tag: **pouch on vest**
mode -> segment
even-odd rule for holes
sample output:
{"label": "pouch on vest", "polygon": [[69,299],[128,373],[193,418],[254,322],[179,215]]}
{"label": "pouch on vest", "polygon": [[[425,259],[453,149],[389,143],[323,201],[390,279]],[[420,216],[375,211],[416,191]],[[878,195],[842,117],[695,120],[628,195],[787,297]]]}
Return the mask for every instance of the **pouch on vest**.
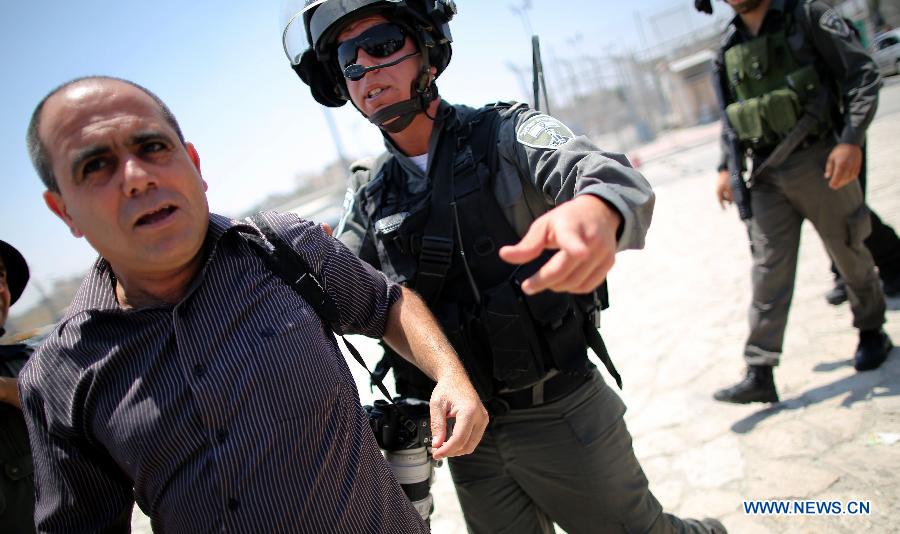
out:
{"label": "pouch on vest", "polygon": [[415,254],[418,252],[414,238],[409,232],[409,228],[417,228],[427,216],[427,208],[412,213],[404,211],[389,215],[375,221],[373,228],[376,239],[393,246],[377,247],[381,269],[390,279],[398,283],[404,283],[410,281],[416,268]]}
{"label": "pouch on vest", "polygon": [[745,101],[733,103],[726,107],[726,113],[728,117],[729,123],[736,133],[740,141],[754,146],[772,142],[773,140],[767,138],[760,111],[760,102],[758,98],[753,98]]}
{"label": "pouch on vest", "polygon": [[493,359],[493,377],[503,382],[511,389],[521,389],[537,383],[547,372],[539,340],[530,320],[529,311],[516,287],[507,281],[484,293],[481,318],[488,337]]}
{"label": "pouch on vest", "polygon": [[541,328],[540,333],[543,338],[557,368],[564,372],[576,372],[584,369],[586,350],[586,341],[583,330],[587,318],[582,310],[576,308],[576,300],[565,295],[549,291],[544,291],[537,294],[525,296],[525,301],[535,323]]}
{"label": "pouch on vest", "polygon": [[764,79],[769,70],[769,58],[770,36],[763,36],[744,43],[740,46],[732,47],[725,52],[725,59],[729,78],[737,100],[744,100],[765,92]]}
{"label": "pouch on vest", "polygon": [[764,124],[772,134],[777,142],[784,138],[791,131],[798,121],[801,110],[799,101],[795,92],[791,89],[776,89],[762,96],[760,100],[760,112]]}

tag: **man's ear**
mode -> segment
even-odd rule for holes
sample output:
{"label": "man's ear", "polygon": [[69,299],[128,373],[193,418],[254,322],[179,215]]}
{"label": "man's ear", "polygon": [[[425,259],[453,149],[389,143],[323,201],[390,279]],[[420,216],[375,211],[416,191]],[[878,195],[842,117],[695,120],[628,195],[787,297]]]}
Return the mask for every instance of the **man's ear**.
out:
{"label": "man's ear", "polygon": [[208,185],[204,179],[203,181],[199,154],[196,149],[192,143],[189,142],[185,143],[185,147],[191,160],[201,177],[201,181],[203,182],[204,191],[208,191]]}
{"label": "man's ear", "polygon": [[83,237],[84,235],[77,227],[73,219],[68,213],[66,209],[65,202],[60,193],[48,190],[43,193],[44,200],[48,208],[64,222],[69,227],[72,234],[77,238]]}
{"label": "man's ear", "polygon": [[190,142],[186,142],[185,147],[191,160],[198,172],[202,174],[199,155],[194,145]]}

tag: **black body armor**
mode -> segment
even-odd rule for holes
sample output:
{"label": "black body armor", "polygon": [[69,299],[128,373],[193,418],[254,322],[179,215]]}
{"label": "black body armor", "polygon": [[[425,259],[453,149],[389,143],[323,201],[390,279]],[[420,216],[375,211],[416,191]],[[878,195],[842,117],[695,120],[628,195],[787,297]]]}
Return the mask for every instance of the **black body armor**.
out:
{"label": "black body armor", "polygon": [[[518,284],[535,273],[551,254],[547,253],[527,265],[514,266],[499,259],[499,247],[517,243],[520,239],[504,215],[492,191],[492,180],[498,165],[496,142],[502,104],[470,112],[449,107],[434,158],[431,187],[417,195],[407,192],[405,173],[396,159],[388,154],[378,160],[360,199],[371,223],[381,268],[388,277],[419,292],[432,310],[462,361],[482,399],[489,399],[502,390],[516,390],[534,386],[554,368],[563,373],[584,373],[592,367],[587,358],[588,329],[594,329],[593,314],[605,305],[605,285],[590,295],[578,296],[547,291],[529,297],[522,292]],[[375,373],[384,376],[389,366],[394,368],[398,394],[428,399],[435,383],[386,346],[386,354]]]}

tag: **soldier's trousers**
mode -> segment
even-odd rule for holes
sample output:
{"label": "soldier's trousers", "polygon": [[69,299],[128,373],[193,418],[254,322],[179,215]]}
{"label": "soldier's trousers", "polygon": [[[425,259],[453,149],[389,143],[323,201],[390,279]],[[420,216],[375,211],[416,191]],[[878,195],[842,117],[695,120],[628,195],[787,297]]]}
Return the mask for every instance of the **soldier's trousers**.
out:
{"label": "soldier's trousers", "polygon": [[642,532],[651,533],[699,533],[708,531],[698,521],[680,519],[662,512],[662,508],[648,488],[648,482],[633,452],[631,437],[623,419],[625,408],[620,399],[595,371],[590,381],[562,399],[528,409],[512,410],[503,415],[493,415],[481,442],[473,454],[451,458],[449,464],[469,532],[473,534],[553,534],[553,521],[569,534]]}
{"label": "soldier's trousers", "polygon": [[749,315],[750,331],[744,353],[746,363],[753,365],[778,365],[794,286],[802,222],[806,218],[812,223],[846,283],[855,327],[862,330],[876,330],[884,323],[885,302],[871,255],[863,243],[871,230],[870,213],[865,205],[860,184],[856,180],[836,191],[829,188],[823,176],[827,158],[833,144],[820,142],[795,153],[781,166],[766,173],[754,184],[751,193],[753,216],[748,225],[753,259],[752,277],[753,293]]}
{"label": "soldier's trousers", "polygon": [[[887,283],[897,279],[900,275],[900,239],[893,228],[884,223],[876,213],[870,210],[872,228],[869,236],[865,239],[864,244],[873,256],[874,263],[878,268],[880,278]],[[866,195],[867,157],[866,145],[863,145],[863,159],[859,179],[864,200]],[[838,273],[836,265],[832,262],[832,271],[836,276]]]}

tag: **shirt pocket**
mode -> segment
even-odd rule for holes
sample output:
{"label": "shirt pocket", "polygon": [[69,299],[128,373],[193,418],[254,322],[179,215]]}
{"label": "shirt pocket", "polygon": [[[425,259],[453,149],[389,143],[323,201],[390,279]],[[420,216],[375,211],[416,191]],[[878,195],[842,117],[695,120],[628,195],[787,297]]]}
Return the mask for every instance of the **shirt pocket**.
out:
{"label": "shirt pocket", "polygon": [[275,420],[286,420],[300,417],[334,396],[339,389],[341,381],[339,362],[343,361],[333,336],[312,308],[304,302],[283,309],[270,323],[262,328],[260,341],[257,346],[257,363],[261,377],[260,385]]}

